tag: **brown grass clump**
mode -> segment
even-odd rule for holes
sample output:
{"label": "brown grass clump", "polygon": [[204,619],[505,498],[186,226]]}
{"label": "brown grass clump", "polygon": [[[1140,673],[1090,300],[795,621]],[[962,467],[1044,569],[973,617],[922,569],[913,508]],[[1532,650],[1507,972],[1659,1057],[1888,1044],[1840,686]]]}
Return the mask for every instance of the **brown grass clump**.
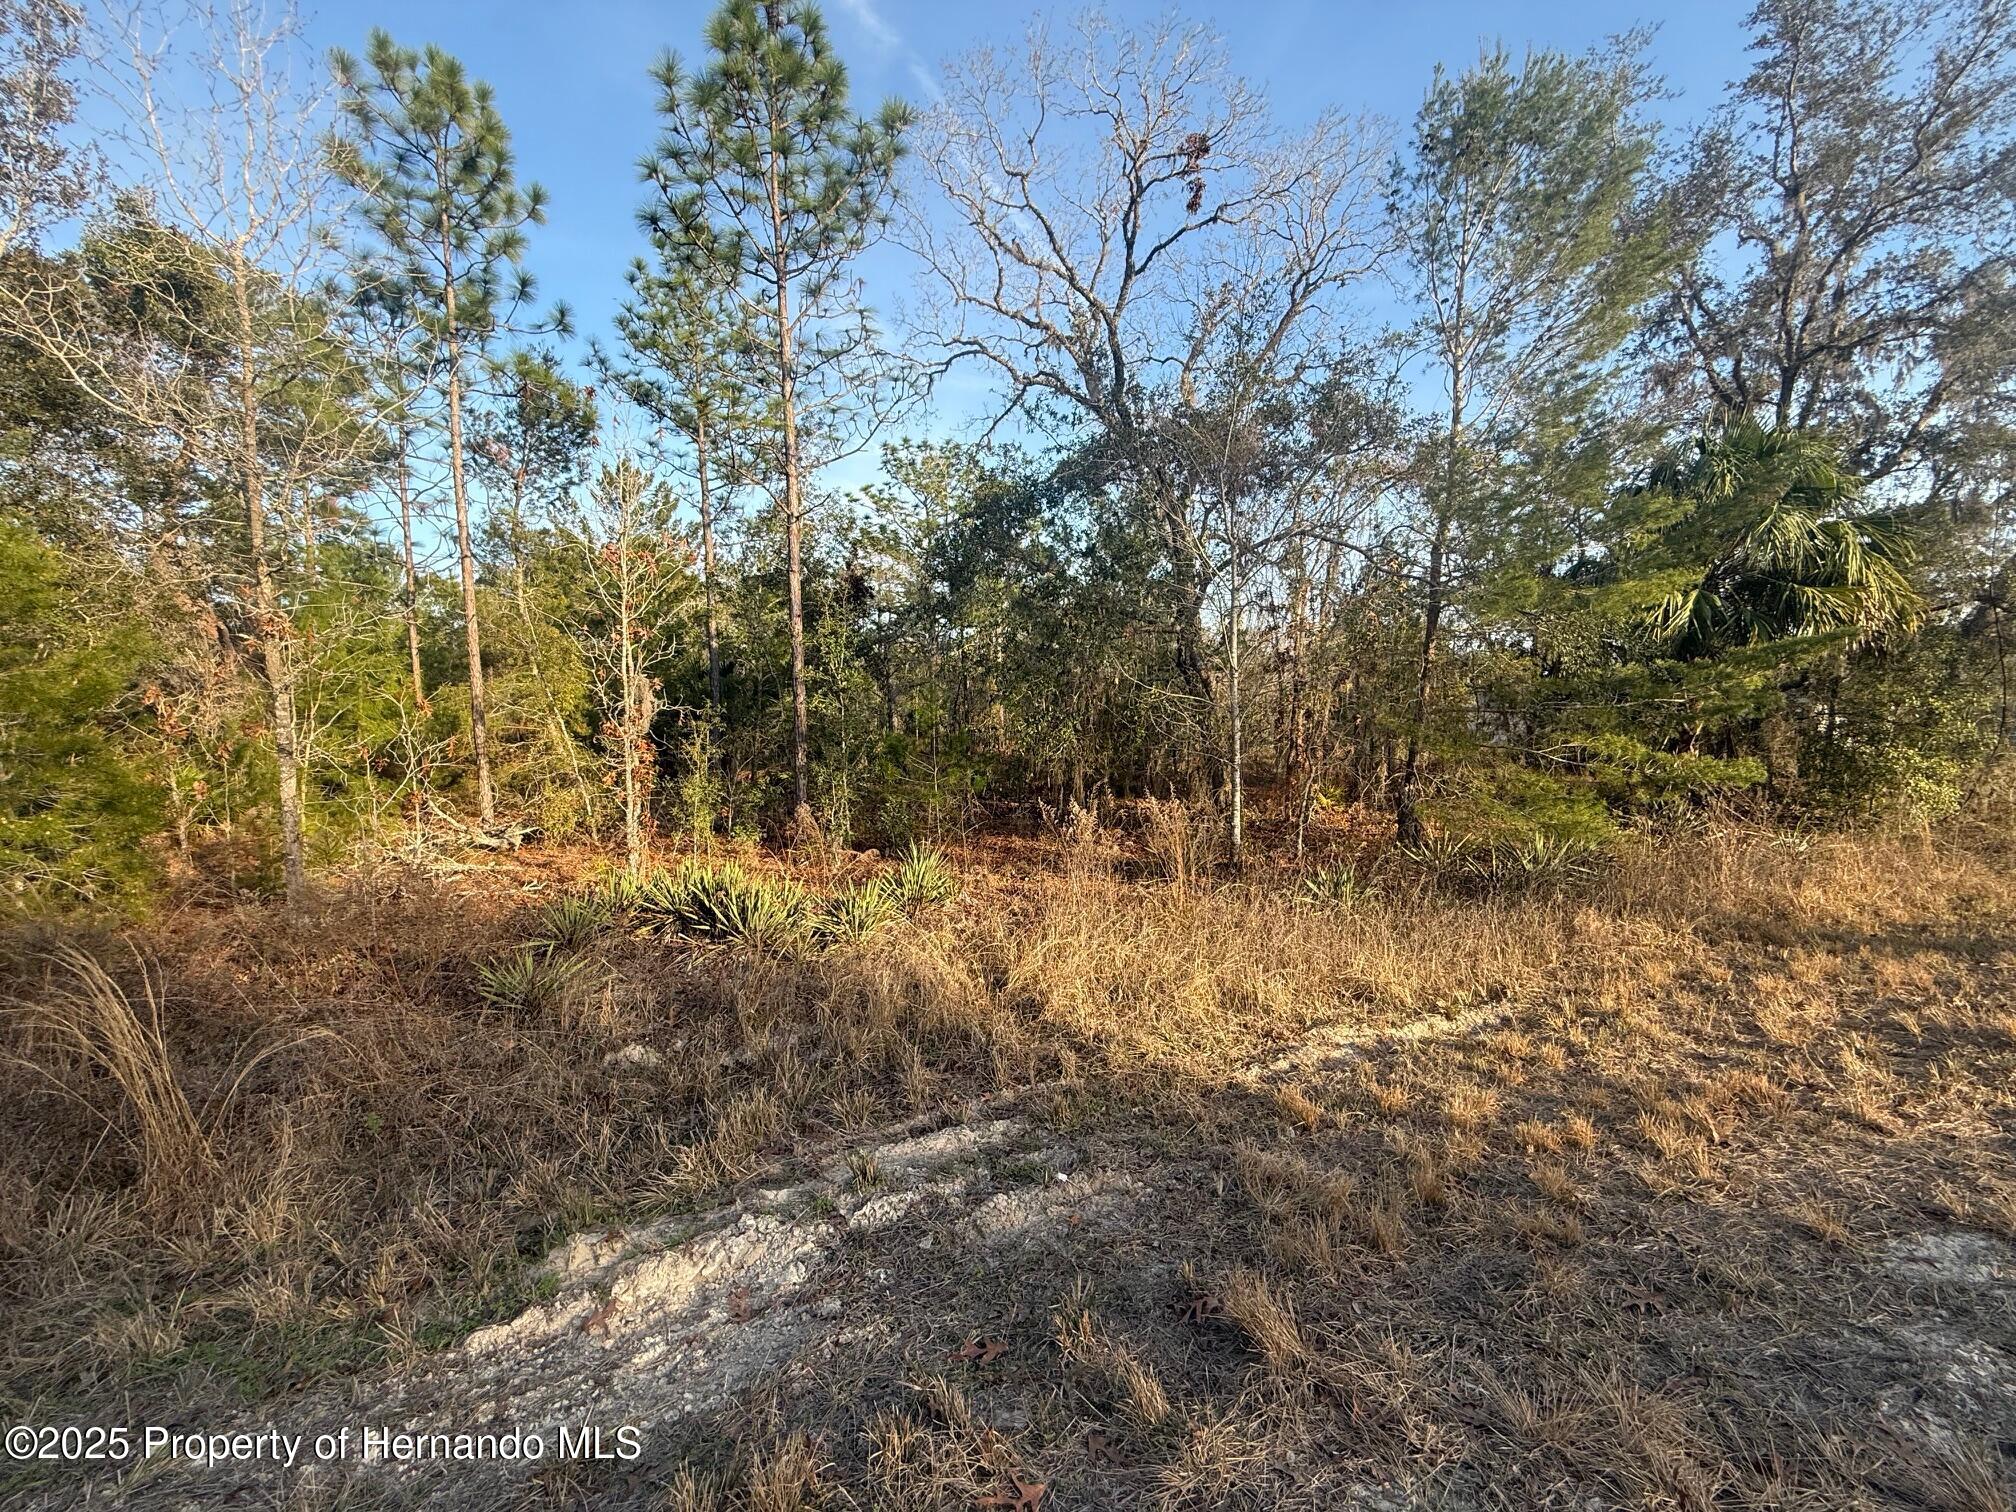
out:
{"label": "brown grass clump", "polygon": [[[193,1104],[174,1065],[163,1026],[163,1000],[156,977],[136,955],[138,1008],[129,992],[94,958],[73,946],[57,945],[46,958],[50,972],[42,988],[6,1006],[27,1041],[13,1063],[102,1118],[109,1130],[125,1139],[138,1168],[140,1189],[154,1213],[178,1224],[198,1216],[203,1203],[215,1197],[222,1168],[214,1139],[244,1084],[266,1058],[315,1037],[303,1032],[232,1059],[200,1114]],[[66,1071],[66,1064],[100,1074],[119,1093],[120,1108],[103,1108]]]}
{"label": "brown grass clump", "polygon": [[1236,1269],[1222,1278],[1217,1289],[1224,1311],[1239,1328],[1271,1370],[1281,1373],[1303,1363],[1309,1350],[1289,1305],[1277,1295],[1265,1277],[1252,1270]]}

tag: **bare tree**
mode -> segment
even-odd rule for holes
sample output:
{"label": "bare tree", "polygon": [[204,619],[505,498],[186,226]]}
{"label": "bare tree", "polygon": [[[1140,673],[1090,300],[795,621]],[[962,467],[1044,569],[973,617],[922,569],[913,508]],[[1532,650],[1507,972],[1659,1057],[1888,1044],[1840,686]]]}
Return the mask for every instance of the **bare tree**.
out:
{"label": "bare tree", "polygon": [[627,453],[603,469],[583,502],[561,509],[556,524],[583,559],[587,619],[573,627],[600,688],[604,711],[601,741],[611,780],[621,796],[627,868],[632,876],[641,875],[645,866],[656,759],[651,730],[661,707],[658,672],[671,648],[669,638],[691,580],[683,568],[686,549],[672,527],[673,502],[670,493]]}
{"label": "bare tree", "polygon": [[1193,701],[1208,710],[1217,696],[1205,636],[1205,609],[1219,561],[1199,512],[1200,450],[1171,420],[1199,406],[1203,376],[1236,325],[1245,372],[1276,375],[1339,290],[1379,265],[1390,239],[1376,211],[1385,137],[1375,124],[1326,115],[1297,137],[1277,129],[1259,92],[1235,75],[1215,34],[1171,19],[1127,32],[1092,12],[1058,38],[1037,22],[1013,56],[981,49],[950,68],[947,95],[918,131],[917,154],[954,213],[949,229],[920,211],[907,220],[906,240],[925,262],[936,297],[924,320],[942,366],[973,361],[995,372],[1007,391],[1002,416],[1020,411],[1103,437],[1116,477],[1149,507],[1167,558],[1177,626],[1176,672]]}
{"label": "bare tree", "polygon": [[114,152],[144,181],[98,229],[87,250],[86,266],[133,317],[110,332],[66,263],[0,291],[0,319],[94,399],[234,494],[242,530],[208,586],[236,635],[255,651],[266,693],[287,897],[298,904],[306,890],[302,772],[296,695],[300,653],[283,580],[308,502],[359,461],[370,436],[349,400],[321,292],[333,190],[321,147],[321,98],[309,87],[295,19],[287,11],[271,22],[247,0],[115,12],[107,26],[115,44],[101,62],[106,91],[124,110]]}

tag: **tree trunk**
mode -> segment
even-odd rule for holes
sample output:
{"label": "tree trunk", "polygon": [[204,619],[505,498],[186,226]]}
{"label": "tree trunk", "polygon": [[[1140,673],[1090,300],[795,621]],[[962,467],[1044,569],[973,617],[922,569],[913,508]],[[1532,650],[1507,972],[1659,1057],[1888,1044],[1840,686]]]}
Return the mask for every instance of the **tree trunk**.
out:
{"label": "tree trunk", "polygon": [[404,577],[403,594],[403,614],[409,659],[411,684],[416,709],[424,713],[429,706],[424,687],[417,610],[417,574],[410,493],[409,436],[403,423],[398,430],[397,478]]}
{"label": "tree trunk", "polygon": [[445,220],[442,229],[444,311],[447,331],[447,403],[449,423],[451,484],[456,520],[460,574],[469,678],[472,752],[478,788],[479,816],[484,824],[495,823],[495,801],[488,747],[487,715],[476,592],[476,569],[465,479],[460,382],[461,346],[456,324],[456,292],[452,266],[452,249]]}
{"label": "tree trunk", "polygon": [[[1416,845],[1425,837],[1419,811],[1422,746],[1425,740],[1434,663],[1445,604],[1446,560],[1460,480],[1460,453],[1464,424],[1464,362],[1459,354],[1450,361],[1450,395],[1445,470],[1429,557],[1421,639],[1414,698],[1395,806],[1396,838],[1401,844]],[[1455,317],[1460,338],[1465,306],[1459,287]]]}
{"label": "tree trunk", "polygon": [[2011,714],[2011,679],[2005,638],[2004,611],[1999,602],[1995,607],[1993,615],[1999,684],[1999,695],[1997,725],[1998,743],[2009,744],[2012,735]]}
{"label": "tree trunk", "polygon": [[1243,635],[1242,630],[1241,566],[1235,496],[1227,498],[1229,553],[1228,659],[1227,675],[1230,730],[1228,771],[1230,860],[1235,873],[1243,869],[1244,765],[1242,678]]}
{"label": "tree trunk", "polygon": [[622,638],[619,668],[621,691],[620,717],[621,725],[626,868],[632,879],[643,876],[644,854],[641,787],[638,770],[642,737],[639,706],[642,700],[642,675],[636,664],[635,635],[629,586],[630,565],[627,559],[628,541],[623,546],[626,558],[621,569],[624,574],[620,632]]}
{"label": "tree trunk", "polygon": [[710,709],[718,726],[722,713],[722,688],[715,592],[715,553],[709,465],[709,436],[704,416],[696,406],[695,443],[696,449],[699,507],[702,536],[702,566],[704,613],[704,632],[709,684]]}
{"label": "tree trunk", "polygon": [[258,344],[242,266],[234,279],[240,340],[239,407],[239,462],[253,577],[255,626],[269,698],[269,713],[278,780],[278,801],[285,896],[290,908],[298,908],[306,899],[303,799],[296,725],[295,670],[292,658],[291,625],[275,583],[266,550],[264,481],[260,462],[258,402],[252,379]]}
{"label": "tree trunk", "polygon": [[784,455],[787,573],[793,712],[794,823],[801,828],[809,815],[809,748],[801,558],[801,528],[802,490],[795,405],[795,377],[788,276],[783,261],[782,203],[774,158],[768,165],[767,184],[777,260],[774,264],[779,399]]}
{"label": "tree trunk", "polygon": [[1295,856],[1299,862],[1305,853],[1309,800],[1310,752],[1306,628],[1309,600],[1309,580],[1306,560],[1298,549],[1290,584],[1287,662],[1284,695],[1285,759],[1282,765],[1284,797],[1292,806],[1295,829]]}

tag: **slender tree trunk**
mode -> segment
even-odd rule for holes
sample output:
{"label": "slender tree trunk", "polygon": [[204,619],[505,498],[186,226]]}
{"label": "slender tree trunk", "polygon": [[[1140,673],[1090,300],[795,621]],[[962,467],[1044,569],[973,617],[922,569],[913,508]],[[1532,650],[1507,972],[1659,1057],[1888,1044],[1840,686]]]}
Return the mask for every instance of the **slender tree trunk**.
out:
{"label": "slender tree trunk", "polygon": [[2008,744],[2012,736],[2011,715],[2011,679],[2006,645],[2003,607],[1999,604],[1995,606],[1993,618],[1999,681],[1999,696],[1997,726],[1998,743]]}
{"label": "slender tree trunk", "polygon": [[522,632],[525,662],[538,688],[554,749],[563,754],[583,804],[583,815],[592,832],[600,830],[595,792],[586,775],[574,740],[568,732],[562,710],[544,674],[538,650],[537,630],[527,588],[523,517],[525,469],[521,466],[514,471],[511,513],[511,537],[513,601]]}
{"label": "slender tree trunk", "polygon": [[424,687],[417,610],[417,573],[410,490],[410,445],[408,432],[403,423],[398,430],[397,480],[404,576],[403,593],[403,614],[410,668],[411,685],[416,709],[425,712],[429,706]]}
{"label": "slender tree trunk", "polygon": [[644,867],[642,815],[642,799],[638,772],[641,741],[639,710],[642,678],[636,665],[635,634],[630,586],[629,544],[626,538],[623,548],[620,629],[622,639],[620,661],[625,836],[626,868],[633,878],[642,876]]}
{"label": "slender tree trunk", "polygon": [[1309,715],[1307,689],[1306,621],[1309,597],[1309,577],[1303,553],[1298,549],[1291,579],[1288,633],[1288,663],[1285,696],[1287,706],[1285,752],[1283,775],[1287,799],[1293,806],[1296,860],[1300,861],[1305,853],[1308,805],[1309,749]]}
{"label": "slender tree trunk", "polygon": [[456,320],[456,291],[453,270],[453,250],[444,219],[442,237],[444,311],[447,334],[447,405],[449,422],[451,483],[457,528],[458,550],[470,689],[471,743],[478,789],[479,815],[485,825],[495,822],[495,801],[488,747],[487,715],[476,592],[476,568],[465,478],[461,402],[461,345]]}
{"label": "slender tree trunk", "polygon": [[1235,872],[1243,869],[1244,765],[1242,678],[1243,643],[1241,566],[1236,490],[1227,497],[1229,553],[1228,659],[1227,674],[1230,729],[1228,778],[1230,858]]}
{"label": "slender tree trunk", "polygon": [[285,896],[289,907],[299,907],[306,899],[304,825],[291,624],[275,583],[266,548],[264,480],[260,461],[258,401],[252,375],[258,345],[245,280],[247,270],[240,266],[234,279],[240,342],[239,400],[239,461],[253,577],[255,622],[268,698],[278,782],[278,801]]}
{"label": "slender tree trunk", "polygon": [[312,492],[303,491],[302,525],[304,551],[303,564],[305,589],[312,594],[317,582],[319,548],[317,518],[314,498]]}
{"label": "slender tree trunk", "polygon": [[1411,713],[1396,800],[1396,838],[1403,844],[1418,844],[1425,835],[1419,812],[1421,757],[1425,737],[1434,664],[1445,605],[1444,572],[1450,525],[1446,503],[1438,514],[1429,557],[1422,632]]}
{"label": "slender tree trunk", "polygon": [[788,276],[783,261],[782,203],[774,158],[768,166],[767,181],[774,240],[778,255],[774,266],[776,299],[778,380],[784,459],[787,572],[793,711],[793,766],[796,821],[802,822],[809,812],[809,747],[801,557],[801,527],[802,491],[795,405],[795,377]]}
{"label": "slender tree trunk", "polygon": [[699,504],[702,538],[702,578],[704,609],[704,635],[708,671],[710,708],[717,725],[722,715],[722,687],[715,591],[715,552],[709,464],[709,434],[704,416],[696,405],[695,439]]}
{"label": "slender tree trunk", "polygon": [[[1425,834],[1419,812],[1422,747],[1425,740],[1434,664],[1445,605],[1446,561],[1460,480],[1459,456],[1464,428],[1464,365],[1459,355],[1451,360],[1447,449],[1442,495],[1438,502],[1428,565],[1422,630],[1413,703],[1395,808],[1396,837],[1401,844],[1419,844]],[[1460,334],[1464,315],[1460,289],[1456,305],[1456,327]]]}

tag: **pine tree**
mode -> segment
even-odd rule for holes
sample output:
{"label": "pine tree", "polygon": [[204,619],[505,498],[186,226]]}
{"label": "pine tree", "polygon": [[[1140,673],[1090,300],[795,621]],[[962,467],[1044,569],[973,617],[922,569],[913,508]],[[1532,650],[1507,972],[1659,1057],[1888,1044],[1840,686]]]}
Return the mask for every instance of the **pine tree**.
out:
{"label": "pine tree", "polygon": [[415,539],[414,444],[420,394],[430,385],[432,347],[409,282],[383,269],[366,267],[354,281],[350,296],[353,337],[384,401],[388,469],[397,509],[402,562],[401,614],[406,642],[410,690],[414,711],[424,714],[429,710],[422,661],[419,610],[419,575]]}
{"label": "pine tree", "polygon": [[704,630],[710,711],[717,723],[722,715],[723,697],[717,602],[717,542],[724,460],[731,483],[739,459],[727,455],[738,434],[753,425],[737,364],[749,341],[739,302],[721,264],[686,265],[676,244],[660,243],[657,270],[639,258],[625,274],[631,292],[614,320],[625,352],[621,358],[598,351],[599,366],[624,395],[684,441],[692,459],[700,524]]}
{"label": "pine tree", "polygon": [[850,114],[848,81],[816,6],[767,0],[726,0],[707,26],[711,65],[690,77],[669,54],[655,68],[665,129],[641,169],[659,197],[643,214],[655,248],[691,266],[723,269],[743,305],[758,357],[767,368],[778,433],[778,500],[785,536],[793,695],[794,798],[801,817],[808,811],[809,751],[802,566],[805,485],[812,454],[801,428],[816,392],[821,428],[831,435],[836,414],[865,393],[874,337],[846,274],[854,258],[886,222],[909,110],[891,100],[873,121]]}
{"label": "pine tree", "polygon": [[[544,223],[545,195],[537,184],[519,185],[509,135],[488,84],[468,79],[459,60],[432,45],[419,52],[399,47],[386,32],[373,30],[364,63],[338,50],[331,59],[353,135],[337,149],[338,170],[367,196],[366,219],[405,275],[440,347],[439,379],[445,390],[449,478],[455,513],[470,692],[471,741],[481,819],[495,820],[495,799],[489,752],[474,546],[466,478],[463,426],[467,358],[480,355],[532,296],[532,280],[522,267],[526,226]],[[564,325],[565,311],[557,311],[552,324]]]}

